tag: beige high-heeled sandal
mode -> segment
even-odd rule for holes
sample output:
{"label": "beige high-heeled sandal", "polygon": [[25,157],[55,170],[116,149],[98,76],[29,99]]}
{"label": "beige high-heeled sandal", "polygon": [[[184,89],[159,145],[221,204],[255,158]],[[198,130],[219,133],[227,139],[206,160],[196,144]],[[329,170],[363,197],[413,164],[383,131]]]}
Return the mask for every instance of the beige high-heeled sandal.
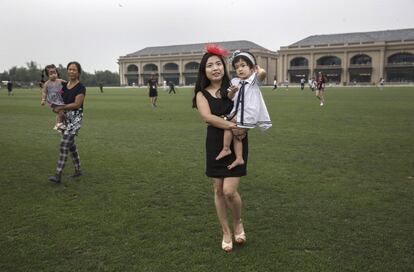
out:
{"label": "beige high-heeled sandal", "polygon": [[228,243],[224,241],[224,239],[223,237],[222,244],[222,249],[226,252],[228,253],[232,251],[233,247],[233,242],[231,241]]}
{"label": "beige high-heeled sandal", "polygon": [[240,245],[245,243],[246,241],[246,235],[244,231],[244,227],[240,219],[240,224],[242,227],[243,231],[239,234],[234,233],[234,238],[236,243]]}
{"label": "beige high-heeled sandal", "polygon": [[244,231],[243,232],[237,235],[236,234],[234,235],[235,241],[237,244],[241,244],[240,245],[245,243],[246,241],[246,235]]}

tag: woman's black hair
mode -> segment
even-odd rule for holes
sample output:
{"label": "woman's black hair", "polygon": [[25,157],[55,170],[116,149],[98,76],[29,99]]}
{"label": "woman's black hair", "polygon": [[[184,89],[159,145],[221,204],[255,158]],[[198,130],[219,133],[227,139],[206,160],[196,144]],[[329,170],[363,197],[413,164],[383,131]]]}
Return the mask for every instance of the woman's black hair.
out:
{"label": "woman's black hair", "polygon": [[75,61],[72,61],[68,63],[67,66],[67,70],[68,70],[70,65],[74,64],[77,68],[79,74],[79,78],[82,72],[82,69],[80,64],[79,63]]}
{"label": "woman's black hair", "polygon": [[[251,60],[247,57],[242,55],[237,55],[232,61],[232,66],[235,70],[235,64],[241,60],[245,61],[251,70],[252,69],[253,69],[255,65],[256,64],[253,64]],[[253,59],[255,63],[257,63],[256,59],[253,54],[252,54],[249,52],[242,52],[249,54]]]}
{"label": "woman's black hair", "polygon": [[220,89],[220,93],[224,93],[230,85],[230,79],[228,75],[226,67],[226,63],[223,58],[222,56],[217,55],[209,53],[205,53],[202,58],[200,63],[197,80],[195,86],[194,92],[194,96],[192,102],[192,108],[197,108],[196,97],[198,92],[199,92],[206,89],[205,88],[209,86],[211,82],[210,81],[207,77],[206,72],[206,67],[207,61],[210,57],[215,56],[219,57],[223,64],[224,68],[224,75],[222,79],[222,83]]}

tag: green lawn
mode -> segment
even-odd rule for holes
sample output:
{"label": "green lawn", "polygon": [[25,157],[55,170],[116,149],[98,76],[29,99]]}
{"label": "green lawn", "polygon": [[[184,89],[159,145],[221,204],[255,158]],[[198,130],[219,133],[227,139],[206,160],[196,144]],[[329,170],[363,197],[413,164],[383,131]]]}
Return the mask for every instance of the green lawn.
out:
{"label": "green lawn", "polygon": [[[242,214],[249,242],[228,255],[221,250],[221,234],[214,207],[211,181],[204,174],[204,155],[205,127],[196,110],[191,109],[192,90],[178,87],[178,95],[169,95],[160,89],[159,108],[151,109],[145,89],[105,89],[102,95],[97,88],[87,88],[84,122],[77,141],[85,176],[73,182],[65,176],[61,185],[50,184],[46,176],[53,174],[58,154],[59,136],[53,129],[54,116],[48,107],[41,107],[39,92],[35,90],[16,90],[14,96],[9,96],[3,87],[0,92],[0,271],[331,271],[413,271],[414,263],[414,88],[399,87],[381,91],[375,88],[328,88],[326,106],[321,107],[309,89],[302,92],[298,88],[272,90],[268,88],[262,89],[274,125],[267,133],[251,130],[248,175],[242,179],[240,190],[244,205]],[[69,158],[64,175],[72,174],[73,166]]]}

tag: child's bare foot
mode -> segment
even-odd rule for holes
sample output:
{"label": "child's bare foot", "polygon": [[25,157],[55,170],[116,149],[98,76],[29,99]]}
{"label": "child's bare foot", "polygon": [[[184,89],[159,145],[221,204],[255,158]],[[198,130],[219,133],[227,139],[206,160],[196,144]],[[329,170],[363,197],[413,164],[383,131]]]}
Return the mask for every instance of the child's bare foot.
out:
{"label": "child's bare foot", "polygon": [[237,166],[242,165],[244,164],[244,160],[243,159],[239,159],[235,158],[237,159],[231,164],[227,167],[229,170],[230,170]]}
{"label": "child's bare foot", "polygon": [[231,154],[232,153],[230,149],[223,149],[218,155],[216,158],[216,160],[219,160]]}

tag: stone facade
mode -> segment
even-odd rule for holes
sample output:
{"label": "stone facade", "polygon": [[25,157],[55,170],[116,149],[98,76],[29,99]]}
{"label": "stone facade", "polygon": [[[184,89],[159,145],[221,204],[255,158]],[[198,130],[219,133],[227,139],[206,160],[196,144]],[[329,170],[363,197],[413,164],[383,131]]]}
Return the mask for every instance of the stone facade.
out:
{"label": "stone facade", "polygon": [[[326,75],[330,83],[343,85],[356,84],[375,84],[383,77],[386,82],[397,83],[414,83],[414,29],[402,29],[370,32],[318,35],[310,36],[289,46],[282,46],[278,52],[269,50],[249,41],[234,41],[217,43],[232,52],[237,49],[246,50],[254,54],[259,65],[268,71],[264,84],[272,86],[274,78],[279,82],[283,82],[287,79],[290,83],[298,83],[303,77],[307,80],[320,72]],[[148,47],[125,56],[121,56],[118,60],[121,85],[145,85],[152,74],[157,75],[160,85],[164,81],[171,81],[177,85],[193,85],[196,81],[199,63],[204,53],[205,43],[172,46]],[[231,66],[227,65],[230,73],[234,75]]]}
{"label": "stone facade", "polygon": [[[145,85],[152,74],[156,74],[160,85],[164,81],[171,81],[177,85],[194,85],[197,78],[198,70],[200,61],[204,53],[205,44],[194,44],[190,45],[184,45],[157,47],[149,47],[128,55],[122,56],[118,59],[120,79],[121,85]],[[265,84],[272,84],[274,75],[276,74],[277,58],[277,54],[258,45],[248,41],[233,41],[231,42],[219,42],[219,44],[231,52],[237,49],[246,50],[254,54],[259,65],[268,71],[268,76],[265,80]],[[227,64],[230,74],[234,73],[228,62]]]}
{"label": "stone facade", "polygon": [[312,36],[289,46],[281,47],[278,53],[278,73],[277,77],[280,81],[287,79],[291,82],[299,82],[300,78],[304,77],[307,79],[315,76],[319,71],[326,75],[331,83],[341,84],[345,85],[352,84],[371,84],[376,83],[383,77],[386,82],[397,83],[409,83],[414,82],[414,29],[398,30],[358,33],[336,34],[328,35]]}

